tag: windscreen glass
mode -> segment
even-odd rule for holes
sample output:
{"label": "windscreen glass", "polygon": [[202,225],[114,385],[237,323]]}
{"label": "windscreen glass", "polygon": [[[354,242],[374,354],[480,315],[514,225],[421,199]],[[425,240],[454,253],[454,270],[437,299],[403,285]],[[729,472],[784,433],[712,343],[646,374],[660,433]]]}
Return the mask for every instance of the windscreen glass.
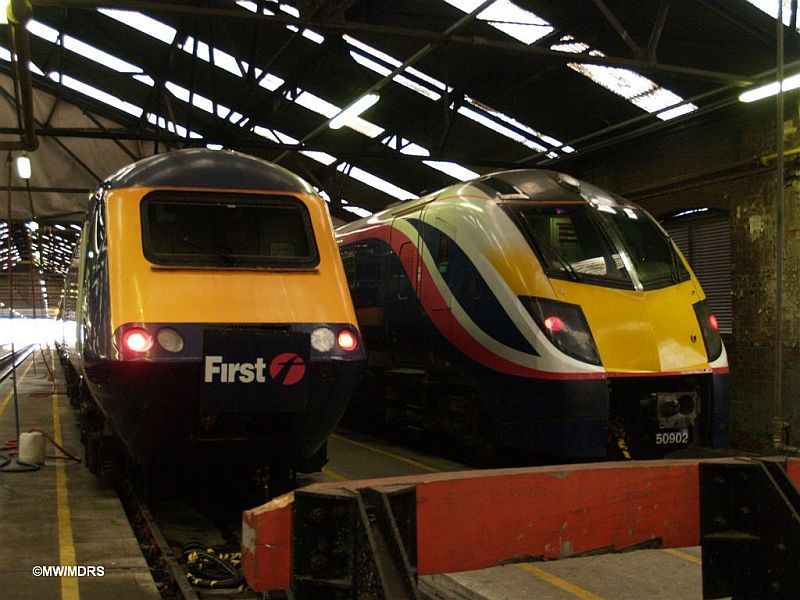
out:
{"label": "windscreen glass", "polygon": [[596,206],[583,201],[558,203],[508,203],[505,208],[510,213],[536,253],[549,276],[620,288],[635,288],[638,281],[644,289],[663,287],[688,278],[688,273],[675,253],[669,239],[646,213],[638,209],[624,207]]}
{"label": "windscreen glass", "polygon": [[682,261],[676,252],[670,239],[650,216],[642,210],[637,208],[604,207],[598,214],[619,236],[635,271],[644,289],[651,289],[661,287],[688,280],[690,276]]}
{"label": "windscreen glass", "polygon": [[307,209],[300,201],[293,197],[235,196],[208,194],[194,194],[180,195],[159,192],[146,196],[141,205],[144,253],[147,259],[156,264],[174,266],[200,266],[222,268],[307,268],[318,264],[318,255]]}

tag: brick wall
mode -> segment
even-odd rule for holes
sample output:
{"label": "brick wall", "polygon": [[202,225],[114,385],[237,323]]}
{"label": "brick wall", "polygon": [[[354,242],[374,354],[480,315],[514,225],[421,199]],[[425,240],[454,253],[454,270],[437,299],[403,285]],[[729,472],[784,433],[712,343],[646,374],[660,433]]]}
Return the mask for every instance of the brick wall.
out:
{"label": "brick wall", "polygon": [[[757,159],[775,152],[775,102],[767,100],[755,105],[737,105],[668,133],[655,133],[628,145],[594,153],[557,167],[635,200],[659,217],[687,207],[708,206],[731,211],[733,331],[728,346],[733,391],[731,429],[733,446],[740,449],[763,451],[769,450],[771,421],[775,413],[775,363],[776,271],[775,267],[776,213],[775,161],[762,166]],[[800,446],[800,162],[787,158],[785,172],[784,227],[785,232],[783,298],[783,342],[782,413],[791,423],[790,443]],[[794,98],[785,106],[785,150],[800,147],[800,103]]]}

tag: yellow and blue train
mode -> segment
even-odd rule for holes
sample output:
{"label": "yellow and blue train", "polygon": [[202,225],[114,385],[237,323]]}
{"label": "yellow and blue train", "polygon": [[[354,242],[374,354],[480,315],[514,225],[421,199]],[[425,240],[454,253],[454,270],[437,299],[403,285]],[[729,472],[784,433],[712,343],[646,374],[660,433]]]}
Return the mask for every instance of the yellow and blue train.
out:
{"label": "yellow and blue train", "polygon": [[107,179],[91,196],[80,244],[67,278],[61,316],[65,334],[60,346],[67,367],[71,397],[81,408],[88,464],[96,473],[108,468],[107,449],[119,440],[133,462],[145,465],[195,465],[212,455],[228,469],[236,465],[269,467],[274,482],[278,473],[282,488],[294,470],[316,470],[326,461],[326,439],[340,419],[366,359],[326,204],[310,185],[292,173],[266,161],[235,152],[189,149],[151,156],[126,167]]}
{"label": "yellow and blue train", "polygon": [[368,355],[365,390],[352,410],[416,428],[438,431],[485,456],[501,446],[559,457],[657,456],[694,444],[727,446],[729,389],[726,351],[698,280],[667,234],[649,214],[633,203],[565,174],[546,170],[515,170],[495,173],[452,186],[338,228],[337,236]]}

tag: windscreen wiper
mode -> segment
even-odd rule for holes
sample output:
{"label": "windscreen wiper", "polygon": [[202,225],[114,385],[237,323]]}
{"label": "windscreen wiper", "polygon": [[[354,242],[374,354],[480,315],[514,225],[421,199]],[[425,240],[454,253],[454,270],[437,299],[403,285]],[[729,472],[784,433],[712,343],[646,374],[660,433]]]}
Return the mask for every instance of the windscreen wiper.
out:
{"label": "windscreen wiper", "polygon": [[[562,268],[570,277],[573,281],[580,281],[581,279],[578,273],[570,263],[563,258],[558,250],[546,241],[537,238],[535,241],[541,255],[548,254],[553,256]],[[547,252],[543,252],[543,247]]]}

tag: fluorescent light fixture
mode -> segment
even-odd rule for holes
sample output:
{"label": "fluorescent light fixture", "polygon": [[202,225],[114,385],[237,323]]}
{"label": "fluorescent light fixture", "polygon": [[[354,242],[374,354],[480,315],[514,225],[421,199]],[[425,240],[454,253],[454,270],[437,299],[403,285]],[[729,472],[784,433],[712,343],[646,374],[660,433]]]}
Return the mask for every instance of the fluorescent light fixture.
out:
{"label": "fluorescent light fixture", "polygon": [[[16,166],[19,177],[26,180],[30,179],[32,172],[30,159],[27,155],[23,155],[16,158]],[[38,230],[38,223],[37,228]]]}
{"label": "fluorescent light fixture", "polygon": [[346,125],[355,120],[360,115],[379,101],[380,97],[378,93],[370,93],[361,97],[344,109],[329,122],[330,129],[338,129]]}
{"label": "fluorescent light fixture", "polygon": [[10,4],[10,0],[0,0],[0,24],[8,24],[8,19],[7,15],[8,5]]}
{"label": "fluorescent light fixture", "polygon": [[740,102],[750,103],[768,97],[776,95],[779,91],[779,87],[784,92],[796,89],[800,86],[800,73],[799,73],[784,79],[780,87],[778,82],[774,82],[754,88],[748,90],[739,95]]}

